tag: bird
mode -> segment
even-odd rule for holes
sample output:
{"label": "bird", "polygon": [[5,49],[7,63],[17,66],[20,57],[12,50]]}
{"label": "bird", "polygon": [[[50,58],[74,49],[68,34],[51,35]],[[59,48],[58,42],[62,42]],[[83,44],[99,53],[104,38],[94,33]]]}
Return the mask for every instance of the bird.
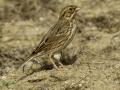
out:
{"label": "bird", "polygon": [[73,39],[75,35],[76,31],[76,27],[75,18],[76,14],[80,9],[81,11],[81,7],[79,7],[75,5],[69,5],[62,9],[62,11],[60,13],[58,21],[54,24],[44,37],[43,37],[41,41],[33,52],[32,52],[27,61],[22,64],[19,69],[20,69],[25,66],[26,63],[31,60],[39,56],[46,55],[47,55],[49,59],[53,65],[55,69],[58,69],[58,66],[56,66],[55,62],[54,62],[56,59],[59,65],[63,67],[64,65],[59,61],[61,60],[57,60],[62,56],[61,55],[62,50],[66,48],[70,43]]}

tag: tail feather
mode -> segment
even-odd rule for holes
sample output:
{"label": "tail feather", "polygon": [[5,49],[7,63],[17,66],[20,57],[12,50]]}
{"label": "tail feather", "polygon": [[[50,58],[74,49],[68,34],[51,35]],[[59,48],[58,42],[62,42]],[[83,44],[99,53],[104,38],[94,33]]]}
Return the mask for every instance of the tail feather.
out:
{"label": "tail feather", "polygon": [[23,68],[25,64],[34,58],[35,57],[29,57],[27,61],[22,64],[19,68],[18,71]]}

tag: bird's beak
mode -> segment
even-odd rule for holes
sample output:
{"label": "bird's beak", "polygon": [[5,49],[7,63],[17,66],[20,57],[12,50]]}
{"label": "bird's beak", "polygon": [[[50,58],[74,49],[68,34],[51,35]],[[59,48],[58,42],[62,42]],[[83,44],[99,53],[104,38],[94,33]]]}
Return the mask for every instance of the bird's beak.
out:
{"label": "bird's beak", "polygon": [[77,7],[76,10],[77,11],[81,10],[81,7]]}

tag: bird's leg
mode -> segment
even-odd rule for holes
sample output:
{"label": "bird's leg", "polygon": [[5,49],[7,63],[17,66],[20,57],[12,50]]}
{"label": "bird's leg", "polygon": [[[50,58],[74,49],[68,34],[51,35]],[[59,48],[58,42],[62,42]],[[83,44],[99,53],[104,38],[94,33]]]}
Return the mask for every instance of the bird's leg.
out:
{"label": "bird's leg", "polygon": [[60,53],[60,60],[63,60],[64,58],[63,59],[64,55],[62,51]]}
{"label": "bird's leg", "polygon": [[54,68],[58,70],[58,68],[54,62],[51,54],[49,57],[49,58],[52,63],[54,66]]}
{"label": "bird's leg", "polygon": [[57,61],[60,66],[63,67],[64,65],[60,62],[61,56],[61,52],[60,54],[56,54],[52,56],[53,59]]}
{"label": "bird's leg", "polygon": [[62,59],[63,59],[62,55],[63,57],[63,52],[61,51],[60,55],[60,59],[58,62],[62,68],[64,66],[60,61]]}
{"label": "bird's leg", "polygon": [[61,67],[63,67],[64,66],[59,60],[58,62]]}

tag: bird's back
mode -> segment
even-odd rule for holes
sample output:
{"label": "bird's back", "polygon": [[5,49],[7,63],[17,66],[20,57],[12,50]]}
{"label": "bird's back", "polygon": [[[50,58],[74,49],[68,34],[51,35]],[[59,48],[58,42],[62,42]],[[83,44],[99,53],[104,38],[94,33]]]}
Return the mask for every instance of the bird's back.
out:
{"label": "bird's back", "polygon": [[40,55],[44,54],[57,52],[66,47],[68,42],[69,44],[70,42],[70,40],[69,40],[72,36],[73,38],[72,33],[74,32],[73,29],[73,23],[65,20],[59,20],[48,32],[44,37],[40,43],[34,51],[33,51],[31,55],[34,55],[38,53],[38,52],[42,54]]}

